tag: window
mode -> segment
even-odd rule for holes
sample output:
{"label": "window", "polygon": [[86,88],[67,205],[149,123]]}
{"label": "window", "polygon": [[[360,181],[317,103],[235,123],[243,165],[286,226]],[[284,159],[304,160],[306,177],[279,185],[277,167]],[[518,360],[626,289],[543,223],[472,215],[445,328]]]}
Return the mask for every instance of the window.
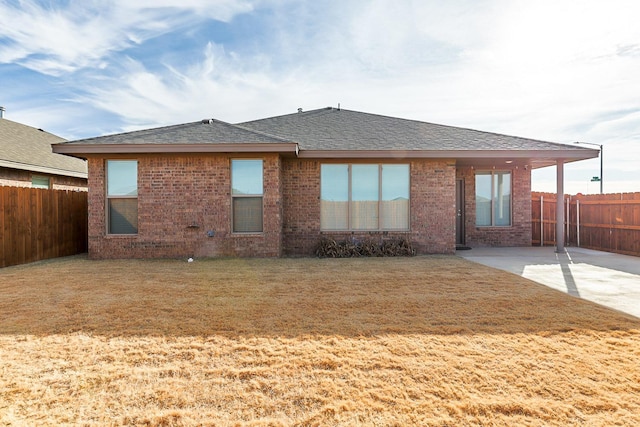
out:
{"label": "window", "polygon": [[321,230],[409,230],[409,165],[403,164],[322,164],[321,169]]}
{"label": "window", "polygon": [[32,176],[32,187],[34,188],[49,189],[50,187],[50,178],[45,176],[33,175]]}
{"label": "window", "polygon": [[254,233],[263,231],[263,164],[262,160],[232,160],[231,167],[232,199],[232,228],[234,233]]}
{"label": "window", "polygon": [[107,177],[107,230],[108,234],[137,234],[138,230],[138,192],[137,173],[138,165],[136,160],[108,160],[106,173]]}
{"label": "window", "polygon": [[511,172],[478,172],[476,175],[476,226],[511,226]]}

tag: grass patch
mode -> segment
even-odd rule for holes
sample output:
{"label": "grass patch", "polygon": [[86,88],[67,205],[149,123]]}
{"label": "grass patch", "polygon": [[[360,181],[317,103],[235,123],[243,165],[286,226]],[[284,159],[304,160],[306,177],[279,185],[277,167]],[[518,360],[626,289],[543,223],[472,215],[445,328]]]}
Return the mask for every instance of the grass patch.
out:
{"label": "grass patch", "polygon": [[515,275],[485,267],[454,256],[404,258],[306,259],[221,259],[186,261],[166,260],[90,261],[76,257],[0,269],[0,424],[109,425],[561,425],[640,425],[640,320],[541,286]]}

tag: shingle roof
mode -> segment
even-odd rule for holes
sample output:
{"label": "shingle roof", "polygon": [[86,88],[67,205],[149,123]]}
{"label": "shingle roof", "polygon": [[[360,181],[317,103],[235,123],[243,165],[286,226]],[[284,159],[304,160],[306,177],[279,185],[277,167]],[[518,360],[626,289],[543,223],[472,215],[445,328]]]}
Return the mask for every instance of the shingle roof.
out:
{"label": "shingle roof", "polygon": [[142,130],[72,141],[68,144],[123,144],[128,145],[139,144],[243,144],[292,142],[283,138],[267,135],[259,131],[247,129],[214,119],[206,119],[201,121]]}
{"label": "shingle roof", "polygon": [[51,144],[64,142],[64,139],[50,133],[0,117],[0,166],[17,169],[83,178],[87,178],[87,167],[85,161],[67,156],[52,153]]}
{"label": "shingle roof", "polygon": [[558,159],[573,161],[597,157],[599,152],[593,149],[449,126],[327,107],[322,109],[296,113],[235,124],[231,124],[211,119],[197,122],[79,140],[59,145],[53,149],[57,152],[83,156],[90,154],[158,152],[273,152],[293,154],[303,157],[330,158],[364,157],[379,158],[401,158],[412,157],[456,159],[457,164],[477,165],[490,163],[499,158],[510,164],[512,158],[536,168],[555,164]]}
{"label": "shingle roof", "polygon": [[536,140],[431,123],[326,107],[326,108],[241,123],[239,125],[248,128],[297,141],[301,151],[306,150],[482,150],[559,150],[574,149],[578,151],[583,148]]}

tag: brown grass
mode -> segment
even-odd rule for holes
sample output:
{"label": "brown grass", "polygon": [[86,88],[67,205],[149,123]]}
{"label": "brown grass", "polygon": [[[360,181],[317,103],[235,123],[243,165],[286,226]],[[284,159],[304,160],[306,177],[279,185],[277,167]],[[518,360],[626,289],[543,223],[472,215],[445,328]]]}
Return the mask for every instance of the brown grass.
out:
{"label": "brown grass", "polygon": [[434,257],[330,260],[304,259],[161,261],[90,261],[75,257],[0,270],[0,424],[37,425],[417,425],[640,425],[640,320],[552,290],[519,277],[453,257]]}

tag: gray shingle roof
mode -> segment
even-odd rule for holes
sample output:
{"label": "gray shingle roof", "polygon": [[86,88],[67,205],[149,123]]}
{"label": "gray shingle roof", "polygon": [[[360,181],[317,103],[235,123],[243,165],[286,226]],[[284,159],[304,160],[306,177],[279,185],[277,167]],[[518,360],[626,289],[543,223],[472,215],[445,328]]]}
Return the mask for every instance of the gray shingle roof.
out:
{"label": "gray shingle roof", "polygon": [[0,165],[4,167],[48,173],[66,176],[82,177],[86,178],[87,174],[86,162],[76,158],[53,153],[51,148],[51,144],[64,142],[64,139],[50,133],[0,117]]}
{"label": "gray shingle roof", "polygon": [[301,151],[310,150],[426,150],[432,151],[449,150],[559,150],[574,149],[578,151],[584,148],[536,140],[431,123],[339,109],[329,107],[322,109],[297,113],[240,123],[243,127],[290,139],[298,142]]}
{"label": "gray shingle roof", "polygon": [[205,119],[201,121],[136,131],[72,141],[67,144],[85,144],[89,145],[98,144],[190,144],[240,144],[273,143],[292,142],[285,139],[263,134],[259,131],[244,128],[221,121]]}
{"label": "gray shingle roof", "polygon": [[490,163],[495,159],[500,158],[509,163],[514,159],[530,164],[534,168],[555,164],[558,159],[573,161],[597,157],[599,152],[593,149],[469,129],[327,107],[323,109],[308,111],[234,124],[210,120],[85,139],[58,145],[55,152],[81,156],[93,153],[196,152],[278,152],[318,158],[344,158],[348,157],[397,158],[414,157],[455,159],[460,164],[477,165]]}

